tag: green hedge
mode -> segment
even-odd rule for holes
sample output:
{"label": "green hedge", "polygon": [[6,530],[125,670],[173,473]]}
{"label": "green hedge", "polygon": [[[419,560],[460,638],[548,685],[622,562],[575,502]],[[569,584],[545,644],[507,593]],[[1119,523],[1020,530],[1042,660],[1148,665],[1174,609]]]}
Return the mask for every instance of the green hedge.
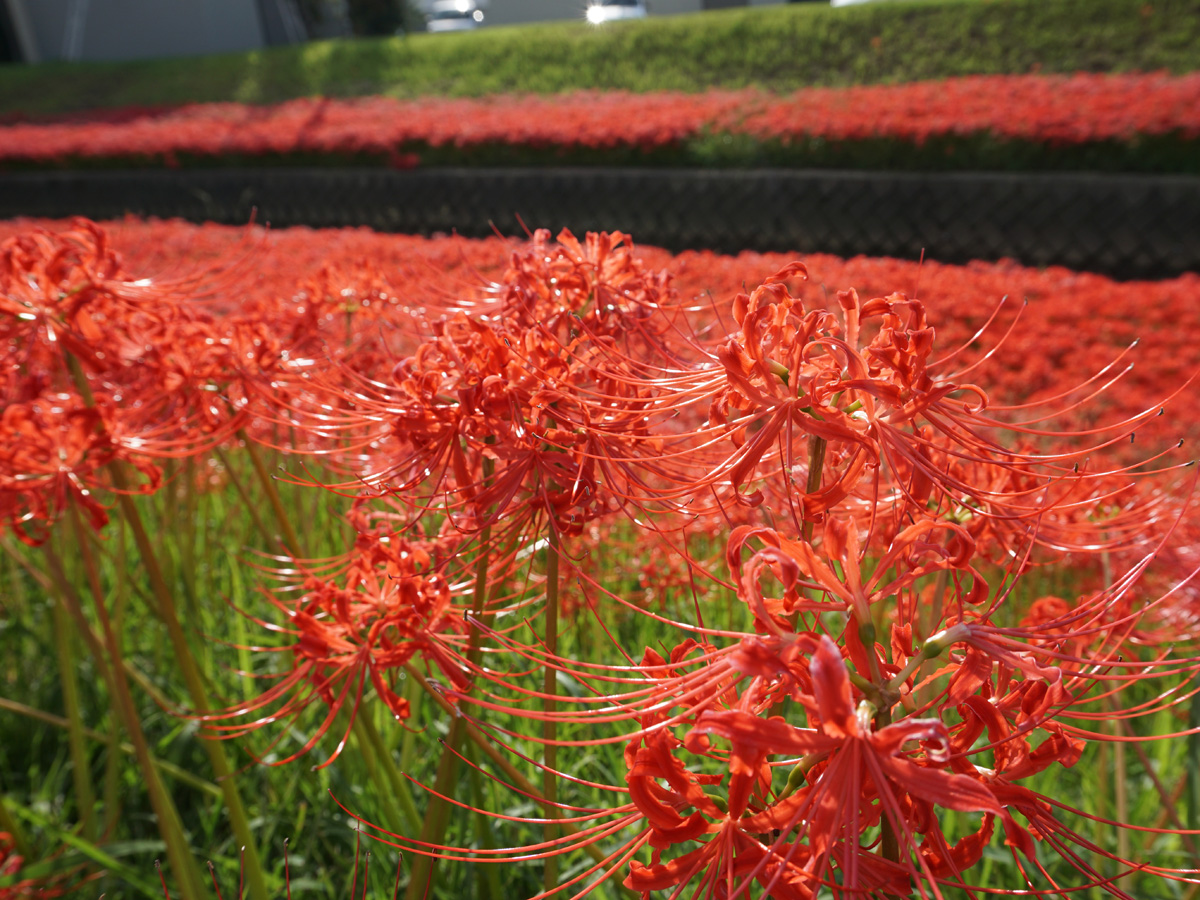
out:
{"label": "green hedge", "polygon": [[0,67],[0,113],[51,113],[84,108],[226,100],[273,102],[303,95],[478,95],[497,92],[554,92],[585,88],[636,90],[756,86],[785,91],[803,86],[906,81],[979,73],[1169,70],[1178,73],[1200,68],[1200,0],[900,0],[834,9],[819,3],[733,9],[594,27],[579,22],[486,28],[474,33],[333,41],[213,57],[117,63],[14,65]]}

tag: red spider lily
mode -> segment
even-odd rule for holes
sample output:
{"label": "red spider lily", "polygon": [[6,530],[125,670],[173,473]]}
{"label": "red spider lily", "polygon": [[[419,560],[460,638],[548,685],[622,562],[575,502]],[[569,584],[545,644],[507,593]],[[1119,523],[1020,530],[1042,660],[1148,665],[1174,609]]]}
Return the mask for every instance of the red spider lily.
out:
{"label": "red spider lily", "polygon": [[140,490],[155,490],[160,479],[151,459],[192,455],[223,441],[241,422],[236,408],[246,405],[247,388],[271,362],[262,348],[265,332],[235,322],[226,335],[200,307],[206,292],[218,288],[200,277],[165,284],[128,275],[102,227],[79,219],[65,232],[32,229],[0,244],[0,359],[5,365],[5,424],[9,437],[21,441],[4,456],[1,479],[7,518],[36,528],[53,519],[68,496],[79,500],[96,528],[103,524],[105,513],[91,493],[104,482],[98,473],[115,459],[131,462],[146,478]]}
{"label": "red spider lily", "polygon": [[[696,827],[707,817],[713,836],[703,847],[665,863],[656,855],[648,866],[634,864],[626,884],[647,893],[686,884],[714,865],[701,879],[722,886],[721,896],[734,896],[744,878],[755,878],[775,897],[814,897],[821,885],[839,884],[844,891],[907,894],[909,877],[935,882],[934,874],[913,836],[910,823],[918,819],[924,832],[937,829],[931,806],[1004,815],[998,800],[978,780],[945,770],[950,738],[941,720],[907,719],[874,731],[870,723],[874,710],[856,712],[844,662],[836,646],[826,637],[819,640],[809,668],[818,730],[798,729],[777,718],[763,719],[744,709],[701,713],[684,743],[691,754],[710,755],[712,737],[724,738],[731,745],[726,757],[730,779],[721,806],[690,782],[686,772],[664,747],[630,772],[631,793],[635,778],[665,778],[677,792],[673,805],[696,809],[692,834],[671,834],[669,829],[657,831],[659,847],[696,839]],[[806,785],[773,797],[771,793],[771,755],[805,756]],[[864,832],[885,818],[905,840],[893,858],[865,852],[860,842]],[[661,820],[671,810],[660,802],[645,811]],[[920,763],[902,752],[906,745],[921,743]],[[781,835],[769,844],[763,839],[772,832]],[[935,845],[947,846],[940,831]]]}
{"label": "red spider lily", "polygon": [[[541,232],[526,251],[516,255],[502,282],[480,297],[460,304],[472,313],[451,310],[431,323],[432,336],[393,368],[392,384],[368,383],[340,397],[351,410],[337,417],[351,430],[374,431],[377,450],[360,479],[398,496],[424,484],[477,523],[528,522],[531,517],[552,516],[557,531],[569,535],[622,499],[616,487],[601,491],[600,469],[606,461],[628,457],[627,445],[646,432],[642,379],[625,374],[627,358],[658,343],[669,323],[660,300],[670,298],[664,279],[646,272],[632,258],[624,235],[589,235],[585,246],[564,231],[555,245]],[[481,475],[484,458],[495,468],[489,476]],[[610,483],[621,480],[622,473],[609,468]],[[387,427],[386,438],[374,423]]]}
{"label": "red spider lily", "polygon": [[23,542],[39,545],[47,536],[49,527],[73,502],[84,512],[93,528],[100,529],[108,520],[107,509],[94,492],[112,490],[104,468],[116,460],[128,461],[146,478],[140,490],[153,491],[160,482],[160,472],[141,455],[141,439],[124,433],[120,417],[110,404],[88,405],[74,393],[46,394],[24,402],[9,403],[0,415],[0,433],[5,437],[0,449],[0,513]]}
{"label": "red spider lily", "polygon": [[[1020,433],[1054,436],[1028,426],[1009,426],[983,413],[988,398],[977,386],[934,377],[930,362],[934,336],[922,304],[898,294],[863,302],[854,291],[839,293],[841,326],[822,308],[805,312],[784,286],[787,278],[805,275],[803,266],[783,269],[752,294],[735,297],[734,314],[742,329],[718,351],[726,382],[699,395],[711,398],[710,425],[719,426],[728,418],[735,452],[708,465],[700,485],[727,479],[742,501],[755,506],[763,501],[762,489],[743,496],[741,485],[765,476],[783,480],[773,491],[785,504],[797,530],[857,493],[878,516],[881,502],[897,501],[903,509],[947,503],[966,516],[979,516],[1024,534],[1051,509],[1067,508],[1101,475],[1063,465],[1083,458],[1091,449],[1052,454],[1005,449],[987,434],[1005,426]],[[798,444],[822,440],[823,473],[799,502],[789,501],[787,484],[797,482],[794,472],[808,477]],[[1127,424],[1116,423],[1104,445],[1129,435]],[[862,336],[863,324],[877,318],[880,326],[868,343]],[[882,470],[890,474],[893,484],[879,484]],[[939,456],[957,465],[937,466]]]}
{"label": "red spider lily", "polygon": [[[216,713],[196,717],[217,736],[235,738],[278,721],[297,721],[313,701],[319,700],[326,708],[317,727],[299,750],[271,764],[286,764],[314,748],[344,709],[349,709],[348,734],[368,682],[396,719],[408,719],[410,705],[394,691],[394,674],[415,656],[426,659],[460,689],[466,684],[464,670],[456,658],[455,635],[463,631],[462,612],[453,606],[450,583],[436,569],[428,547],[391,535],[361,534],[355,548],[345,557],[314,572],[308,564],[294,563],[304,579],[294,578],[299,595],[288,601],[269,595],[270,604],[287,618],[286,627],[252,617],[258,625],[293,639],[283,646],[247,648],[262,652],[291,654],[292,670],[284,675],[257,675],[275,682],[258,697]],[[338,757],[345,741],[343,737],[324,766]],[[268,745],[267,753],[286,735],[286,731]],[[227,724],[218,723],[250,717],[254,720]]]}

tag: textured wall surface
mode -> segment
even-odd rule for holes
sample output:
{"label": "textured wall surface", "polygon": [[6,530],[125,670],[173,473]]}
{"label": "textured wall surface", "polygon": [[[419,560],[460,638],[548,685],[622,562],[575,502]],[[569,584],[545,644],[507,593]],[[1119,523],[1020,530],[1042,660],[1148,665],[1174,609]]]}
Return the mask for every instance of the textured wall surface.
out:
{"label": "textured wall surface", "polygon": [[236,224],[255,220],[279,226],[359,226],[406,233],[521,234],[522,226],[625,231],[642,243],[674,249],[696,248],[885,256],[916,260],[921,254],[946,263],[1011,258],[1028,265],[1059,265],[1126,278],[1157,278],[1200,269],[1200,178],[1184,176],[959,173],[949,174],[790,170],[550,169],[274,169],[42,172],[0,176],[0,219],[19,216],[117,218],[127,213]]}

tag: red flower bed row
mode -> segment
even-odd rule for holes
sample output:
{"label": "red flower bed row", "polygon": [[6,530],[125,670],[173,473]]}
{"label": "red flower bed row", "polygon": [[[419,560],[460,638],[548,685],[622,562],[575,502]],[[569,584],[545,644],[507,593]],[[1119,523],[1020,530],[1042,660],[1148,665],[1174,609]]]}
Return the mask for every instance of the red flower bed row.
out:
{"label": "red flower bed row", "polygon": [[[1118,282],[1103,276],[1055,267],[1040,270],[1008,262],[976,262],[965,266],[864,257],[845,259],[826,254],[805,255],[809,278],[796,295],[812,306],[835,294],[835,287],[853,286],[866,297],[902,289],[926,303],[943,347],[967,343],[1004,302],[984,341],[975,341],[968,357],[988,352],[1003,335],[1002,348],[988,359],[986,371],[993,397],[1007,402],[1046,398],[1063,390],[1063,372],[1075,377],[1100,371],[1136,341],[1138,345],[1109,374],[1136,363],[1105,395],[1103,406],[1114,419],[1131,416],[1168,397],[1194,370],[1200,330],[1200,274],[1153,282]],[[317,230],[297,228],[274,231],[129,219],[108,227],[131,269],[170,279],[209,261],[225,260],[239,243],[253,260],[253,271],[243,274],[236,292],[241,310],[286,304],[298,327],[321,333],[334,344],[341,342],[346,309],[366,302],[372,315],[404,322],[412,311],[438,304],[445,293],[471,288],[483,277],[497,277],[506,257],[501,239],[434,238],[379,234],[366,229]],[[704,301],[728,298],[740,285],[788,263],[791,255],[745,252],[735,256],[692,250],[675,255],[657,248],[638,246],[638,255],[650,269],[669,269],[681,295]],[[1173,415],[1153,419],[1138,431],[1139,450],[1200,433],[1200,418],[1180,406]],[[0,222],[0,240],[28,228],[28,222]]]}
{"label": "red flower bed row", "polygon": [[670,150],[716,136],[771,142],[894,140],[919,146],[930,140],[975,137],[1065,147],[1107,142],[1128,143],[1149,137],[1170,137],[1190,141],[1200,136],[1200,73],[1179,77],[1162,74],[1102,75],[1081,74],[1070,76],[988,76],[899,85],[811,89],[780,97],[754,91],[683,94],[578,93],[570,95],[400,101],[381,97],[347,100],[301,99],[266,108],[227,102],[72,121],[15,124],[0,128],[0,162],[33,164],[102,159],[177,161],[179,157],[207,159],[285,155],[388,156],[394,164],[416,164],[410,151],[434,148],[508,147],[529,150]]}

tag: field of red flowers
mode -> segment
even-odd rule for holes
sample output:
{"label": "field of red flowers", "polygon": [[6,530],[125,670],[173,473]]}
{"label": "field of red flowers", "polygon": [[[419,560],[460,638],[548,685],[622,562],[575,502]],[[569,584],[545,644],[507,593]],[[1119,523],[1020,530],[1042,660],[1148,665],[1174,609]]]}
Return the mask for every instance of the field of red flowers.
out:
{"label": "field of red flowers", "polygon": [[1200,133],[1200,77],[1161,74],[1077,75],[1065,76],[1022,75],[971,77],[907,84],[808,89],[783,97],[755,91],[712,91],[700,94],[591,92],[554,96],[508,96],[458,100],[301,99],[269,107],[217,103],[162,110],[120,110],[60,121],[10,122],[0,129],[0,165],[11,167],[98,164],[175,165],[232,162],[351,160],[407,166],[448,162],[523,160],[559,157],[591,161],[742,162],[765,154],[768,161],[808,165],[854,160],[854,148],[889,149],[888,164],[902,164],[906,154],[938,166],[978,164],[979,153],[990,150],[999,164],[1019,150],[1040,160],[1026,165],[1052,165],[1055,154],[1071,159],[1086,147],[1097,165],[1187,168]]}
{"label": "field of red flowers", "polygon": [[[1140,284],[1002,263],[962,267],[881,260],[659,252],[617,234],[475,241],[297,229],[277,232],[130,220],[106,225],[0,222],[0,352],[5,356],[0,485],[4,585],[19,599],[34,584],[47,598],[11,611],[14,658],[57,658],[70,770],[55,812],[71,851],[31,871],[9,855],[15,898],[111,872],[139,875],[102,849],[134,824],[105,820],[93,775],[119,779],[83,741],[89,728],[129,743],[127,767],[145,792],[167,886],[190,898],[206,895],[190,836],[199,826],[174,772],[156,758],[177,740],[191,741],[213,820],[227,821],[256,900],[310,863],[288,854],[274,867],[259,848],[276,785],[257,795],[250,779],[270,765],[316,785],[348,757],[361,760],[370,790],[324,782],[364,834],[403,852],[395,883],[409,898],[634,892],[644,897],[979,897],[998,892],[1070,897],[1092,886],[1122,897],[1171,897],[1195,880],[1195,840],[1175,802],[1192,783],[1180,763],[1197,685],[1197,528],[1188,440],[1200,436],[1194,397],[1200,277]],[[85,722],[79,694],[107,697],[110,722]],[[3,677],[32,693],[40,678],[11,662]],[[85,648],[89,684],[61,645]],[[255,547],[238,549],[239,526],[255,532]],[[1100,780],[1102,794],[1077,790],[1080,777]]]}

